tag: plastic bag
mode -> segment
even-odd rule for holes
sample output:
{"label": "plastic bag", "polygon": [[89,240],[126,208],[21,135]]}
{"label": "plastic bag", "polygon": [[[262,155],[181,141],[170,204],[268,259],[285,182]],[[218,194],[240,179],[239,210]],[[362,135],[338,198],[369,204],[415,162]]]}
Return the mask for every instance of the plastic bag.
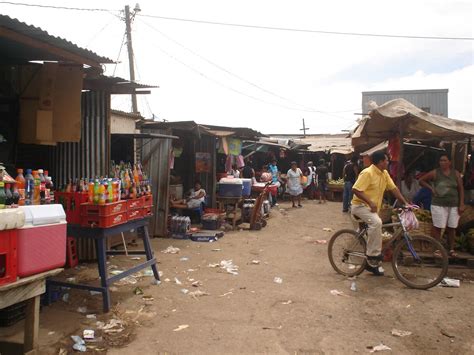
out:
{"label": "plastic bag", "polygon": [[413,210],[418,208],[418,206],[410,206],[410,209],[406,210],[403,211],[400,215],[400,220],[403,225],[407,231],[414,230],[419,228],[419,222]]}

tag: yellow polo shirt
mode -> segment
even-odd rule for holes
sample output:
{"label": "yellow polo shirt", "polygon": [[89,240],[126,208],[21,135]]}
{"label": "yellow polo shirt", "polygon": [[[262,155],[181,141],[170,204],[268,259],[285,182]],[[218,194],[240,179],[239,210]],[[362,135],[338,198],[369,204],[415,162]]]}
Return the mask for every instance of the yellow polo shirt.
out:
{"label": "yellow polo shirt", "polygon": [[[360,173],[356,182],[353,186],[353,188],[366,194],[370,200],[376,204],[379,212],[382,205],[385,190],[392,190],[397,188],[387,170],[382,171],[372,164],[371,166],[365,169]],[[352,201],[352,205],[368,205],[354,194]]]}

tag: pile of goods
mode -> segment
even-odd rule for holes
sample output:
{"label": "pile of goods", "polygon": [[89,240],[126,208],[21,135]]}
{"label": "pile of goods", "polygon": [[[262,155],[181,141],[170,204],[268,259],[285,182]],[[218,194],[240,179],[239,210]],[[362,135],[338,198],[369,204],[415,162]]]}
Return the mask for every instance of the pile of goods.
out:
{"label": "pile of goods", "polygon": [[344,179],[342,178],[340,178],[336,180],[330,179],[329,178],[328,185],[330,187],[336,188],[343,189],[344,183]]}

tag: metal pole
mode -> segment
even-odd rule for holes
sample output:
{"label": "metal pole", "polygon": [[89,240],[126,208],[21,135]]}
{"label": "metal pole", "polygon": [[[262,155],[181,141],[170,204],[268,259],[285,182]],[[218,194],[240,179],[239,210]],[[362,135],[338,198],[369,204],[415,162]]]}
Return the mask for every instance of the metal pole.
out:
{"label": "metal pole", "polygon": [[[130,80],[131,82],[135,82],[134,58],[133,51],[132,43],[131,28],[131,22],[130,9],[127,4],[125,7],[125,16],[126,30],[127,44],[129,64]],[[131,94],[132,104],[132,113],[138,113],[137,100],[136,94]]]}

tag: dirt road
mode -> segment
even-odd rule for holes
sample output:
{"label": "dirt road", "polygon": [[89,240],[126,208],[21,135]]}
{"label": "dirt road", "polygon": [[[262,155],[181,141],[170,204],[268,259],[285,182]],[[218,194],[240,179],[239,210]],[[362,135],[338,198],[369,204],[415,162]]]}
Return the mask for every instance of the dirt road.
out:
{"label": "dirt road", "polygon": [[[351,226],[348,216],[342,214],[338,202],[321,205],[306,201],[303,209],[291,209],[288,204],[281,204],[271,217],[268,227],[258,232],[245,231],[229,233],[216,243],[198,243],[168,239],[154,239],[153,244],[163,273],[161,286],[151,286],[149,277],[138,284],[146,295],[152,296],[154,300],[146,306],[141,295],[134,295],[133,291],[136,285],[120,286],[111,294],[117,304],[115,317],[128,317],[131,329],[121,347],[107,347],[109,354],[155,354],[159,353],[206,354],[248,353],[294,354],[308,353],[321,354],[370,353],[368,347],[383,343],[392,349],[394,354],[474,354],[474,294],[473,273],[465,273],[460,289],[435,287],[428,291],[411,290],[389,275],[378,279],[364,272],[356,281],[357,292],[350,291],[350,281],[332,271],[327,258],[327,245],[313,243],[320,239],[329,239],[332,233],[322,228],[338,229]],[[66,306],[60,302],[42,312],[42,334],[53,331],[64,337],[62,342],[49,344],[44,350],[55,351],[61,346],[70,349],[71,341],[65,336],[74,331],[79,332],[89,326],[76,311],[75,304]],[[234,275],[221,268],[208,265],[231,259],[238,268],[238,275]],[[159,252],[171,245],[180,248],[179,254],[164,254]],[[390,333],[394,329],[413,332],[408,337],[396,337]],[[100,302],[88,296],[87,306],[91,309],[100,308]],[[199,290],[209,295],[197,297],[182,293],[183,288],[193,292]],[[61,313],[64,326],[60,327],[52,321]],[[331,295],[331,290],[343,291],[343,296]],[[84,293],[74,294],[74,299],[82,300]],[[282,278],[282,283],[275,283],[275,277]],[[173,331],[184,325],[189,326],[179,331]],[[71,314],[76,321],[66,321]],[[191,286],[197,280],[200,287]],[[103,321],[115,316],[111,313]],[[117,263],[116,257],[110,263]]]}

